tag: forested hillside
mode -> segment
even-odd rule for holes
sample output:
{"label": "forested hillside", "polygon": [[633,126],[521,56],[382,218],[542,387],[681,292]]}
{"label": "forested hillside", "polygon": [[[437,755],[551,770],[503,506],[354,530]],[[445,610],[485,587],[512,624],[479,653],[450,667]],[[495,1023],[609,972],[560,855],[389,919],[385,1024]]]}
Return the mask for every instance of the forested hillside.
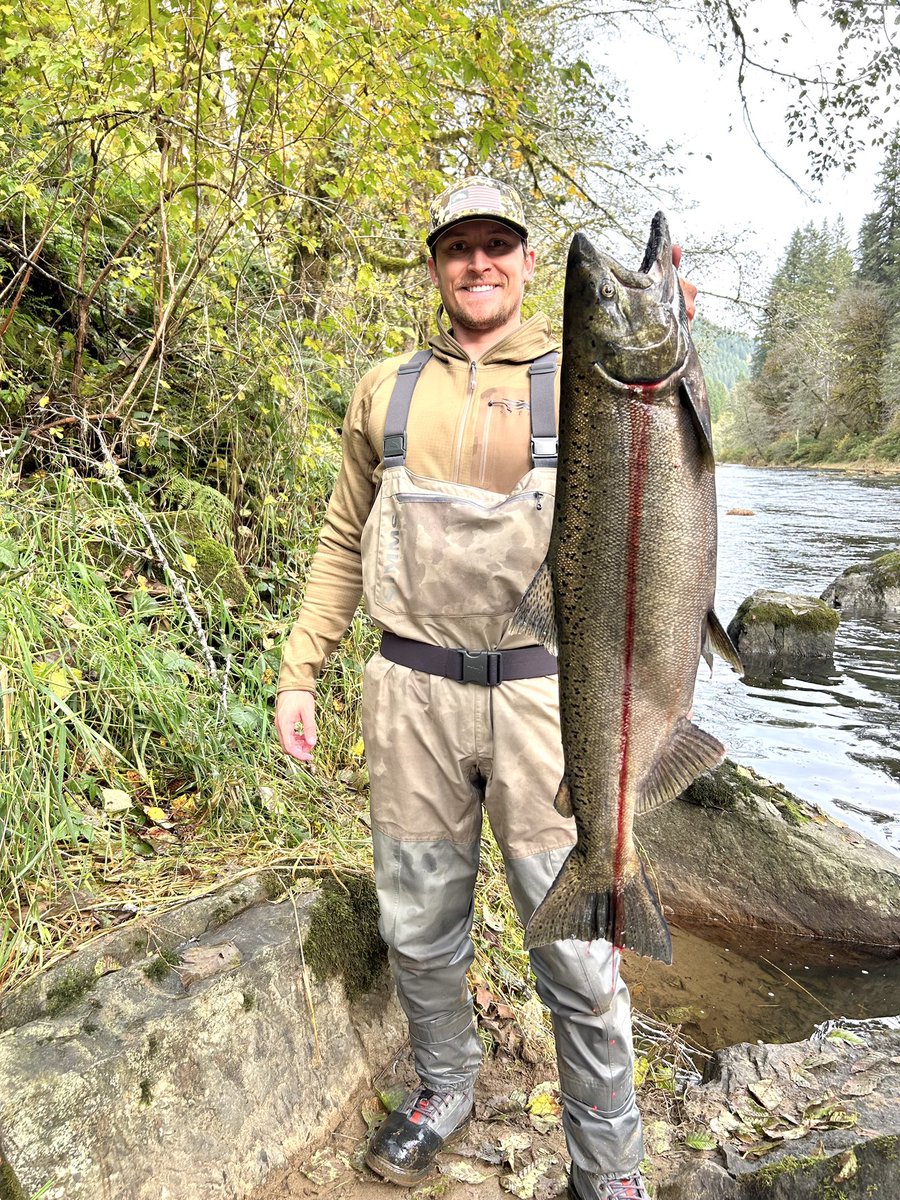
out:
{"label": "forested hillside", "polygon": [[742,333],[725,329],[708,320],[700,312],[693,323],[692,334],[703,367],[713,422],[717,421],[730,405],[730,395],[737,382],[749,375],[754,347],[753,339]]}
{"label": "forested hillside", "polygon": [[755,462],[900,461],[900,129],[889,140],[871,212],[862,224],[854,256],[850,237],[843,225],[810,224],[794,233],[770,285],[753,358],[751,379],[735,387],[717,434],[725,456]]}

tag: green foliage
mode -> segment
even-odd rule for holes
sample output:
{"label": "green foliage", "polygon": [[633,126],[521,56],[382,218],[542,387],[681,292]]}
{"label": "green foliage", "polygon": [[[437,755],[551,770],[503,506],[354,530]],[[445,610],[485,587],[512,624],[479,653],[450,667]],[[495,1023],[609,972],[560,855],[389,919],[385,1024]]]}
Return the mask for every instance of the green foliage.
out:
{"label": "green foliage", "polygon": [[794,233],[770,287],[749,383],[734,390],[727,414],[720,414],[716,440],[722,455],[743,461],[803,463],[853,461],[874,457],[896,457],[892,442],[883,440],[896,412],[900,411],[900,353],[895,352],[896,325],[892,324],[892,307],[887,287],[854,277],[842,227],[829,228],[826,222],[820,229],[811,224]]}
{"label": "green foliage", "polygon": [[[310,847],[315,858],[327,809],[320,784],[306,772],[293,772],[270,733],[280,649],[289,624],[291,593],[269,587],[275,611],[238,610],[215,583],[205,587],[184,571],[185,598],[200,619],[201,633],[147,542],[145,529],[114,489],[81,479],[71,471],[32,477],[0,489],[0,662],[0,896],[0,980],[14,980],[103,913],[82,917],[62,902],[75,888],[87,893],[127,876],[130,894],[140,893],[143,879],[174,897],[201,878],[214,878],[223,852],[271,856],[273,848]],[[334,775],[358,738],[359,675],[332,670],[322,687],[321,770]],[[372,637],[359,621],[345,652],[359,663]],[[182,566],[173,552],[169,560],[176,575]]]}

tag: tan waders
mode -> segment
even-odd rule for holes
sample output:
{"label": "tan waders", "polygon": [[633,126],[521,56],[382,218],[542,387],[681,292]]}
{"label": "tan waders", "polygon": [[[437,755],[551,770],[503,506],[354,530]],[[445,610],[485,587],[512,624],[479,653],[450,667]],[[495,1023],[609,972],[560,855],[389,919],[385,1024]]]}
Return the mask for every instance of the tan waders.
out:
{"label": "tan waders", "polygon": [[[365,599],[372,619],[394,635],[365,667],[363,724],[370,774],[374,857],[381,923],[420,1078],[428,1089],[470,1092],[482,1056],[465,975],[473,957],[470,932],[484,810],[503,853],[511,895],[524,923],[542,900],[575,840],[574,821],[560,817],[552,805],[563,770],[556,678],[538,656],[531,677],[504,679],[505,651],[528,645],[527,638],[507,632],[511,616],[547,551],[554,497],[552,354],[532,367],[532,468],[506,496],[470,486],[416,477],[405,465],[405,430],[420,355],[394,389],[385,430],[385,467],[381,488],[361,538]],[[566,941],[531,951],[538,993],[552,1013],[568,1144],[574,1164],[608,1179],[636,1170],[642,1157],[641,1125],[634,1094],[629,998],[608,943]],[[469,651],[433,661],[433,647]],[[546,429],[548,394],[551,428]]]}

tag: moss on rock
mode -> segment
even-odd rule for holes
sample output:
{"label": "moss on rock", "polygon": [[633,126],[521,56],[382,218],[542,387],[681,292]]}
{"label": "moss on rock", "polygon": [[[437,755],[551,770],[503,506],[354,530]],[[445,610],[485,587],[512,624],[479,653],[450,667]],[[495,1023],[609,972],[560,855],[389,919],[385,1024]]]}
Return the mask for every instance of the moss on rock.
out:
{"label": "moss on rock", "polygon": [[304,956],[315,975],[319,980],[341,975],[347,1000],[352,1002],[379,985],[387,962],[387,949],[378,932],[378,904],[374,882],[369,878],[347,874],[339,880],[327,878],[323,881],[320,895],[311,912],[309,930],[304,940]]}
{"label": "moss on rock", "polygon": [[893,551],[880,556],[873,561],[873,575],[872,580],[875,586],[882,591],[892,588],[900,588],[900,551]]}
{"label": "moss on rock", "polygon": [[27,1200],[26,1194],[17,1179],[9,1163],[0,1154],[0,1200]]}
{"label": "moss on rock", "polygon": [[54,1016],[70,1006],[79,1002],[91,989],[97,981],[96,977],[84,972],[70,971],[49,988],[46,995],[45,1010],[48,1015]]}
{"label": "moss on rock", "polygon": [[801,597],[787,598],[783,601],[770,599],[756,600],[756,593],[743,601],[736,614],[735,621],[747,624],[765,624],[777,627],[790,627],[810,633],[826,633],[836,630],[840,621],[840,613],[820,600],[809,597],[802,598],[808,602],[804,607],[790,602]]}

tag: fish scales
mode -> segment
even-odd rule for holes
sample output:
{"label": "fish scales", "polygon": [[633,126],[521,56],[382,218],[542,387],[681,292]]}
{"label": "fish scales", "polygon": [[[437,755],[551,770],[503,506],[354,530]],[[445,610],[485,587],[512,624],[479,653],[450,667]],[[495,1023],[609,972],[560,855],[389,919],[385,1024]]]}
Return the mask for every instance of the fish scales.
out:
{"label": "fish scales", "polygon": [[689,721],[698,659],[712,645],[740,670],[739,658],[714,614],[716,531],[715,486],[705,390],[671,259],[671,245],[663,216],[656,214],[642,271],[633,273],[596,251],[582,234],[574,238],[567,268],[556,507],[547,561],[524,598],[515,622],[558,651],[561,725],[566,767],[556,807],[575,816],[577,843],[543,904],[529,921],[525,943],[532,947],[565,937],[603,938],[671,962],[670,935],[634,847],[633,817],[673,798],[704,770],[722,760],[724,747]]}

